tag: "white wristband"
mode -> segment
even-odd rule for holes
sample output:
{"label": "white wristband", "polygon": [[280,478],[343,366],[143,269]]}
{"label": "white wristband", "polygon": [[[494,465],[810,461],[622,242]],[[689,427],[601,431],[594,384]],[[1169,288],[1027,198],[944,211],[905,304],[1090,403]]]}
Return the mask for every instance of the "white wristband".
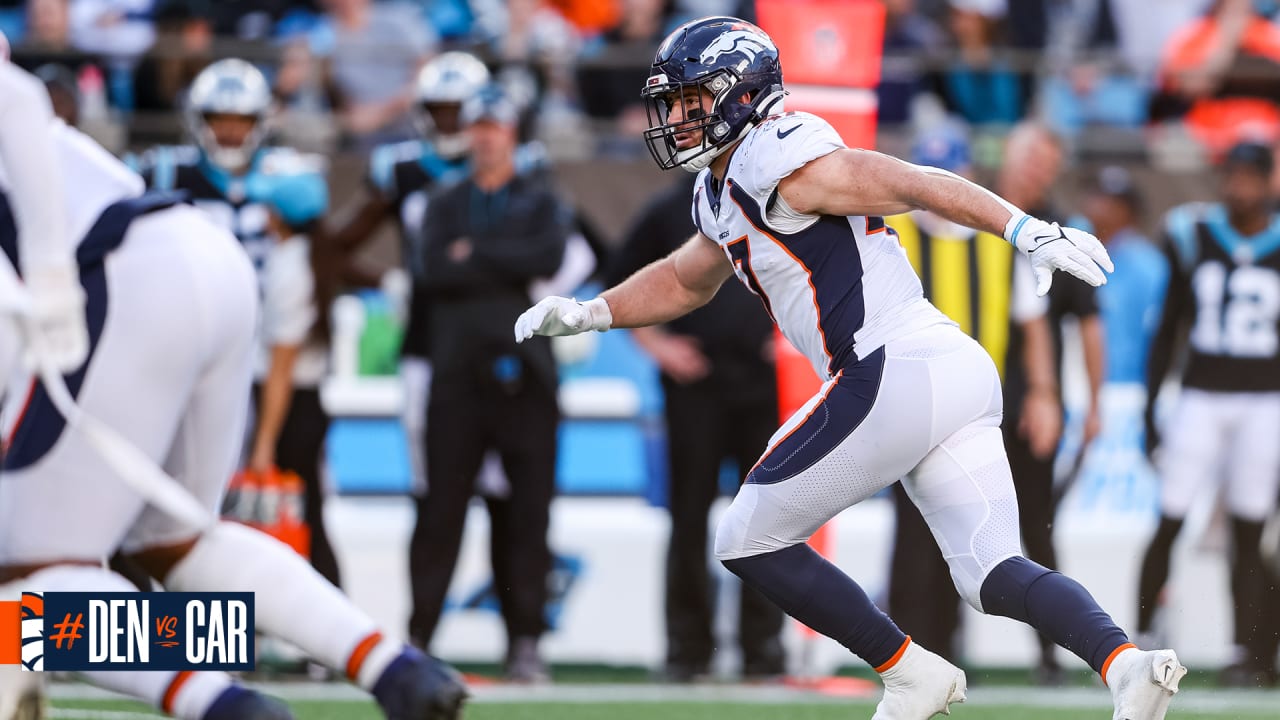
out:
{"label": "white wristband", "polygon": [[613,321],[611,310],[607,302],[603,297],[597,297],[582,303],[583,308],[587,311],[589,320],[588,329],[604,332],[610,329]]}
{"label": "white wristband", "polygon": [[1004,238],[1017,248],[1017,236],[1031,216],[1025,213],[1019,212],[1014,212],[1005,227],[1004,232]]}

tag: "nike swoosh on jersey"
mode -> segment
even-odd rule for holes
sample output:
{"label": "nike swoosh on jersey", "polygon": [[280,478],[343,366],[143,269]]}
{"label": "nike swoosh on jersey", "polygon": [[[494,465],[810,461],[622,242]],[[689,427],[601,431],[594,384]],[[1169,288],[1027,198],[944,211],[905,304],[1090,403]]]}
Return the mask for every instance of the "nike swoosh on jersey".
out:
{"label": "nike swoosh on jersey", "polygon": [[778,139],[783,139],[800,127],[800,125],[796,125],[786,130],[785,132],[781,129],[777,130],[777,135]]}

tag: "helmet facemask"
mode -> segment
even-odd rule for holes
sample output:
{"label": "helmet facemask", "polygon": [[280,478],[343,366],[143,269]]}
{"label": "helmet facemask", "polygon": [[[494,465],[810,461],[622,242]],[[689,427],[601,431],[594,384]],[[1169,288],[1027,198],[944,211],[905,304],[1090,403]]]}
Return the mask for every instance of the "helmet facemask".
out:
{"label": "helmet facemask", "polygon": [[[705,168],[769,112],[777,112],[781,106],[782,87],[759,88],[729,69],[688,82],[670,82],[661,74],[652,76],[642,93],[651,127],[644,132],[644,139],[655,161],[664,170],[679,166],[694,173]],[[682,97],[685,101],[685,118],[677,123],[668,122],[675,99]],[[700,143],[682,149],[677,147],[677,136],[701,131]],[[743,96],[748,97],[744,103],[738,100]]]}
{"label": "helmet facemask", "polygon": [[[226,170],[234,172],[246,169],[251,163],[255,154],[265,141],[268,131],[268,125],[265,114],[257,115],[242,115],[234,113],[201,113],[193,111],[189,117],[190,132],[200,148],[213,164]],[[253,125],[239,144],[221,144],[211,124],[219,118],[228,116],[243,117]]]}
{"label": "helmet facemask", "polygon": [[456,160],[466,155],[469,150],[469,139],[464,131],[460,120],[462,103],[458,101],[425,101],[417,105],[414,114],[415,123],[422,136],[430,142],[439,156],[446,160]]}

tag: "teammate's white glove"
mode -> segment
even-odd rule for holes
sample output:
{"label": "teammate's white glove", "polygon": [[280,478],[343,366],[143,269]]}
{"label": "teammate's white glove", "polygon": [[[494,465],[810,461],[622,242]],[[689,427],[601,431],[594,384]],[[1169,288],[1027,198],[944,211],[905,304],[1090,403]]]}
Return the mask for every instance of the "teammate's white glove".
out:
{"label": "teammate's white glove", "polygon": [[1056,223],[1049,223],[1025,214],[1015,214],[1006,227],[1005,238],[1029,257],[1037,281],[1036,293],[1041,296],[1047,293],[1051,285],[1053,270],[1064,270],[1095,287],[1106,283],[1106,273],[1114,271],[1114,266],[1103,244],[1091,234],[1075,228],[1061,227]]}
{"label": "teammate's white glove", "polygon": [[27,269],[23,279],[30,297],[30,313],[25,319],[28,329],[26,361],[30,367],[41,367],[47,363],[64,373],[73,372],[85,362],[89,347],[89,340],[85,317],[86,297],[79,280],[78,269],[73,265],[58,264]]}
{"label": "teammate's white glove", "polygon": [[523,313],[516,321],[514,330],[516,342],[522,342],[534,335],[553,336],[573,335],[593,330],[604,331],[611,327],[612,319],[610,308],[604,299],[598,297],[584,303],[568,298],[552,296],[543,299]]}

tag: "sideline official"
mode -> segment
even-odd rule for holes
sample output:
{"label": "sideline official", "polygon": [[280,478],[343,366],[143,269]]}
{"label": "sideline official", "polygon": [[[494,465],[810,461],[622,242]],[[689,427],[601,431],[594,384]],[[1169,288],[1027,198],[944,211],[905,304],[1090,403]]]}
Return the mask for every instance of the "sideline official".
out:
{"label": "sideline official", "polygon": [[426,431],[428,490],[420,500],[410,551],[413,609],[409,631],[414,641],[427,648],[438,624],[459,551],[468,506],[483,457],[490,448],[499,453],[511,488],[504,508],[490,507],[495,585],[509,636],[505,670],[510,680],[536,682],[548,677],[536,645],[542,632],[550,558],[547,540],[549,506],[553,495],[558,419],[556,368],[547,339],[517,344],[509,328],[530,301],[529,282],[555,274],[573,230],[570,210],[555,196],[545,173],[516,173],[518,109],[497,90],[491,87],[464,103],[462,117],[473,153],[470,178],[431,194],[429,220],[423,231],[423,287],[430,310],[429,328],[433,367]]}

